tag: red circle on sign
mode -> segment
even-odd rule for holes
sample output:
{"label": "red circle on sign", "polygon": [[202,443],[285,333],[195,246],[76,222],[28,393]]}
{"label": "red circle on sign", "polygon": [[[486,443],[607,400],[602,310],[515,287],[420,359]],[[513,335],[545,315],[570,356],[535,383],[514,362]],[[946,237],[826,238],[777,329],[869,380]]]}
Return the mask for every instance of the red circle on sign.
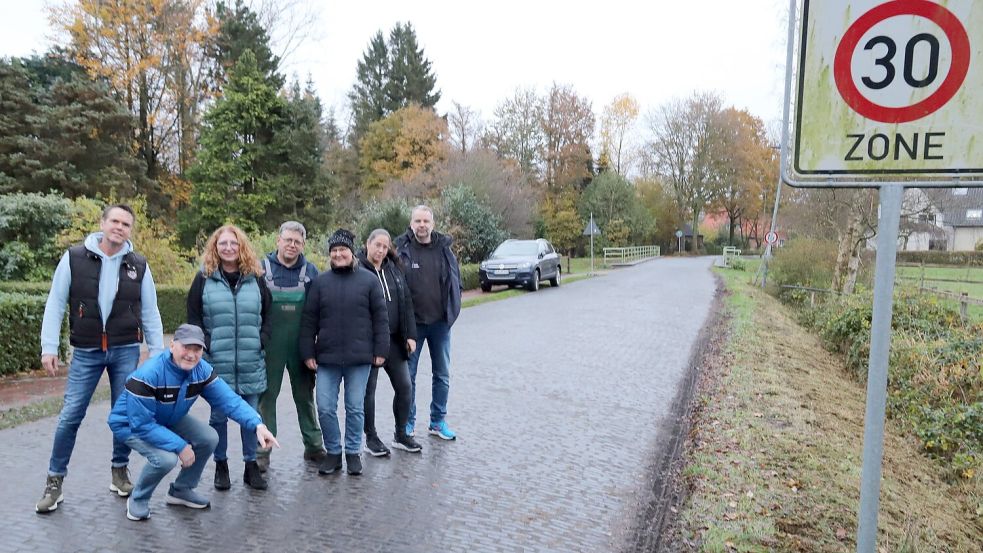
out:
{"label": "red circle on sign", "polygon": [[[952,98],[963,83],[968,72],[970,60],[970,47],[968,35],[960,20],[943,6],[926,0],[897,0],[882,4],[866,12],[851,25],[840,41],[834,60],[834,78],[839,92],[848,105],[857,113],[869,119],[885,123],[904,123],[922,118],[938,110]],[[862,36],[876,24],[886,19],[901,15],[912,15],[926,18],[937,24],[946,34],[952,49],[952,62],[948,74],[940,87],[928,97],[912,105],[900,107],[888,107],[877,104],[864,97],[854,82],[851,69],[852,55]]]}

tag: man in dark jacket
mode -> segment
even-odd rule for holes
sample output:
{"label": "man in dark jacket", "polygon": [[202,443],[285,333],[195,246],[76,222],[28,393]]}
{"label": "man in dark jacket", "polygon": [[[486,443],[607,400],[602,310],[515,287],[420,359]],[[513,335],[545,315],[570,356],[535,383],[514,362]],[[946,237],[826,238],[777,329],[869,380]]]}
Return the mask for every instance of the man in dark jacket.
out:
{"label": "man in dark jacket", "polygon": [[[258,410],[273,434],[277,435],[276,403],[280,392],[285,368],[289,375],[290,386],[305,449],[303,458],[320,463],[325,454],[321,432],[317,420],[314,397],[315,373],[304,368],[299,354],[298,343],[301,317],[307,292],[318,275],[318,268],[304,257],[306,229],[300,222],[287,221],[280,226],[275,251],[268,254],[264,260],[264,278],[273,300],[270,311],[271,335],[264,349],[266,354],[267,388],[260,397]],[[258,467],[265,472],[270,462],[270,448],[262,448],[257,451]]]}
{"label": "man in dark jacket", "polygon": [[390,344],[387,308],[382,289],[374,276],[358,266],[354,253],[354,234],[344,229],[338,229],[329,240],[330,271],[320,274],[308,293],[302,317],[299,346],[301,357],[308,369],[317,371],[317,402],[318,414],[327,455],[318,468],[320,474],[332,474],[342,469],[342,446],[337,414],[337,405],[340,386],[344,380],[346,421],[344,451],[348,474],[357,475],[362,471],[360,455],[364,425],[364,397],[371,366],[383,366]]}
{"label": "man in dark jacket", "polygon": [[396,245],[405,270],[407,282],[411,292],[416,317],[418,344],[416,350],[410,355],[408,363],[414,398],[406,431],[407,435],[414,436],[416,408],[415,403],[415,382],[418,365],[424,342],[428,343],[432,364],[432,398],[430,409],[429,433],[445,440],[456,440],[456,433],[447,425],[446,418],[449,392],[450,330],[459,315],[461,307],[461,281],[459,265],[451,249],[452,237],[435,232],[433,210],[427,206],[421,205],[414,208],[411,213],[410,230],[396,239]]}
{"label": "man in dark jacket", "polygon": [[113,406],[108,421],[115,437],[147,458],[147,462],[127,502],[126,516],[131,520],[147,520],[150,516],[149,501],[157,485],[179,463],[182,469],[166,495],[166,503],[198,509],[209,508],[210,501],[196,492],[204,466],[218,443],[218,433],[207,424],[189,415],[190,409],[199,396],[249,430],[261,446],[279,446],[256,412],[219,377],[202,357],[204,346],[204,333],[197,325],[183,324],[175,332],[169,351],[150,358],[126,380],[125,390]]}

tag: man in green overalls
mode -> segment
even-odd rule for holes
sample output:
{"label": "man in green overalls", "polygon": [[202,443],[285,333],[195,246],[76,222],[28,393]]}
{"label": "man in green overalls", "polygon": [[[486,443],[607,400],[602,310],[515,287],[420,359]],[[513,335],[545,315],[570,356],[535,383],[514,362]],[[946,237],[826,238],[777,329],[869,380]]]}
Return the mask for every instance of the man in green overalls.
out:
{"label": "man in green overalls", "polygon": [[[298,350],[299,329],[307,290],[318,275],[317,267],[306,260],[303,254],[306,238],[306,230],[300,222],[289,221],[280,225],[276,251],[268,254],[263,260],[266,282],[273,299],[271,313],[272,325],[272,336],[266,348],[267,387],[260,399],[259,411],[265,423],[275,437],[277,430],[276,405],[282,382],[285,368],[288,372],[293,399],[296,406],[299,424],[305,448],[304,459],[319,462],[325,457],[322,435],[318,423],[314,399],[315,373],[303,367]],[[257,461],[261,470],[265,471],[270,463],[270,448],[258,450]]]}

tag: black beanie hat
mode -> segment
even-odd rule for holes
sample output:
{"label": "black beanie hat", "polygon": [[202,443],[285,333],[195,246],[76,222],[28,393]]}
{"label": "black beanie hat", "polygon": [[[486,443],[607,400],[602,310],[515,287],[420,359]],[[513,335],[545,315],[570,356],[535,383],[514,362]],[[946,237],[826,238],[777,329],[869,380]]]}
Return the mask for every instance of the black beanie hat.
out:
{"label": "black beanie hat", "polygon": [[328,245],[328,251],[329,251],[336,246],[343,246],[349,248],[354,255],[355,251],[354,246],[354,234],[348,230],[343,228],[339,228],[330,237]]}

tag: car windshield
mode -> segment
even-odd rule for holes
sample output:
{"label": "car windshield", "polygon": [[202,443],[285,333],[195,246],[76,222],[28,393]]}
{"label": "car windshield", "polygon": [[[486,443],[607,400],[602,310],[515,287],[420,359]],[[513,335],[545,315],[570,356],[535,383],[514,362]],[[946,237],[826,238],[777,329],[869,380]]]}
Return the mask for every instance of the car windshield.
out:
{"label": "car windshield", "polygon": [[538,246],[536,241],[513,241],[501,244],[491,255],[490,259],[498,259],[508,257],[535,257],[538,253]]}

